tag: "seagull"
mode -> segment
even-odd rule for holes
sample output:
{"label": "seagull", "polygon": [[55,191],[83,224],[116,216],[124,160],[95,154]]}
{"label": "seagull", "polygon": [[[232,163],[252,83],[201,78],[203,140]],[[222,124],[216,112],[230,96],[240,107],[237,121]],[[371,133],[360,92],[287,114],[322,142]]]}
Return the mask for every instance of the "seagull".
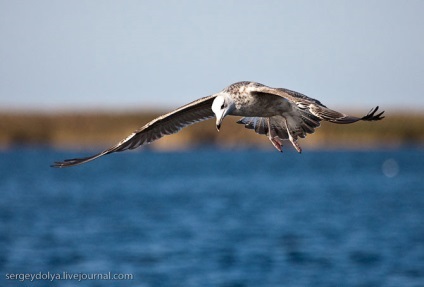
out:
{"label": "seagull", "polygon": [[312,134],[322,121],[326,121],[338,124],[348,124],[360,121],[375,121],[383,119],[383,112],[377,113],[378,106],[374,108],[366,115],[360,118],[348,115],[329,109],[319,101],[297,92],[282,88],[272,88],[256,82],[243,81],[232,84],[216,94],[201,98],[156,118],[134,132],[113,146],[95,155],[82,158],[68,159],[61,162],[55,162],[51,167],[69,167],[85,163],[111,153],[134,149],[157,140],[164,136],[176,133],[186,126],[216,117],[216,129],[220,130],[223,120],[227,116],[239,116],[243,117],[236,123],[242,124],[248,129],[254,130],[257,134],[266,135],[272,144],[278,151],[282,152],[283,140],[289,140],[300,154],[302,150],[298,142],[298,138],[303,138],[308,134]]}

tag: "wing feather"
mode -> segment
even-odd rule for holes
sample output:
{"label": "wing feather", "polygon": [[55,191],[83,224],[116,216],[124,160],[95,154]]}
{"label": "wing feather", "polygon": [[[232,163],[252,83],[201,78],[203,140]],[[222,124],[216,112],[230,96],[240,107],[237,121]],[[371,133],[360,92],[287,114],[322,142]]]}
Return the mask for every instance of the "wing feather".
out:
{"label": "wing feather", "polygon": [[312,121],[317,122],[324,120],[339,124],[347,124],[359,121],[375,121],[383,119],[383,112],[376,113],[379,107],[374,108],[366,115],[362,117],[357,117],[348,115],[329,109],[319,101],[297,92],[291,90],[280,88],[273,88],[260,84],[256,84],[248,88],[251,92],[272,94],[280,96],[286,99],[291,103],[293,108],[302,111],[302,115],[308,116]]}
{"label": "wing feather", "polygon": [[146,125],[135,131],[130,135],[113,146],[95,155],[83,158],[70,159],[60,162],[56,162],[51,166],[56,167],[67,167],[85,163],[110,153],[119,152],[135,148],[152,142],[159,139],[164,136],[176,133],[185,127],[198,122],[213,118],[214,116],[211,106],[216,95],[212,95],[199,99],[181,107],[169,113],[162,115],[146,124]]}
{"label": "wing feather", "polygon": [[375,114],[379,108],[378,106],[374,108],[366,115],[361,118],[344,114],[324,107],[317,106],[313,106],[310,110],[312,114],[320,118],[320,119],[339,124],[348,124],[353,123],[359,121],[375,121],[383,119],[385,117],[381,115],[383,115],[384,111],[377,114]]}

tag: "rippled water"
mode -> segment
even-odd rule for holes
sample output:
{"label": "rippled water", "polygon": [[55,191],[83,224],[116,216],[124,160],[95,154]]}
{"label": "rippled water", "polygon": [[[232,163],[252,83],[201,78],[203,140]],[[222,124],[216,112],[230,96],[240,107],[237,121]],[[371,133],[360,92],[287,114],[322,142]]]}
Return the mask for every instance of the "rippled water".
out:
{"label": "rippled water", "polygon": [[[76,155],[50,150],[32,150],[24,149],[0,153],[0,254],[1,286],[283,286],[424,286],[424,152],[419,150],[357,152],[333,151],[320,152],[306,151],[300,155],[293,152],[200,150],[176,153],[139,152],[111,155],[82,166],[65,169],[51,169],[49,163]],[[84,280],[80,282],[69,280],[22,282],[18,280],[6,280],[6,275],[38,272],[101,273],[132,273],[133,280],[112,281],[100,280]]]}

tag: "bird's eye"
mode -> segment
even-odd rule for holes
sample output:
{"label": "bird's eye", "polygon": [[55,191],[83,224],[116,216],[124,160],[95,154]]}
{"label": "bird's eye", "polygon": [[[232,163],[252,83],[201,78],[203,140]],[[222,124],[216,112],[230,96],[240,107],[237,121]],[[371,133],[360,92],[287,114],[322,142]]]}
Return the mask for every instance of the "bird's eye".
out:
{"label": "bird's eye", "polygon": [[221,109],[224,109],[225,105],[224,102],[221,106]]}

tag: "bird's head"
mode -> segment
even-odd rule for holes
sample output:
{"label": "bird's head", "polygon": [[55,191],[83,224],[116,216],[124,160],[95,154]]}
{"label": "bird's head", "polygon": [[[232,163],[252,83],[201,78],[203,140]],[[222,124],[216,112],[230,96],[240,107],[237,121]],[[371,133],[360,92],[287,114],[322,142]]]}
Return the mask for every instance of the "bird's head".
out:
{"label": "bird's head", "polygon": [[231,113],[235,107],[234,101],[232,99],[229,95],[225,94],[219,94],[214,100],[212,106],[212,110],[214,113],[216,117],[216,126],[218,131],[219,131],[223,120],[225,116]]}

